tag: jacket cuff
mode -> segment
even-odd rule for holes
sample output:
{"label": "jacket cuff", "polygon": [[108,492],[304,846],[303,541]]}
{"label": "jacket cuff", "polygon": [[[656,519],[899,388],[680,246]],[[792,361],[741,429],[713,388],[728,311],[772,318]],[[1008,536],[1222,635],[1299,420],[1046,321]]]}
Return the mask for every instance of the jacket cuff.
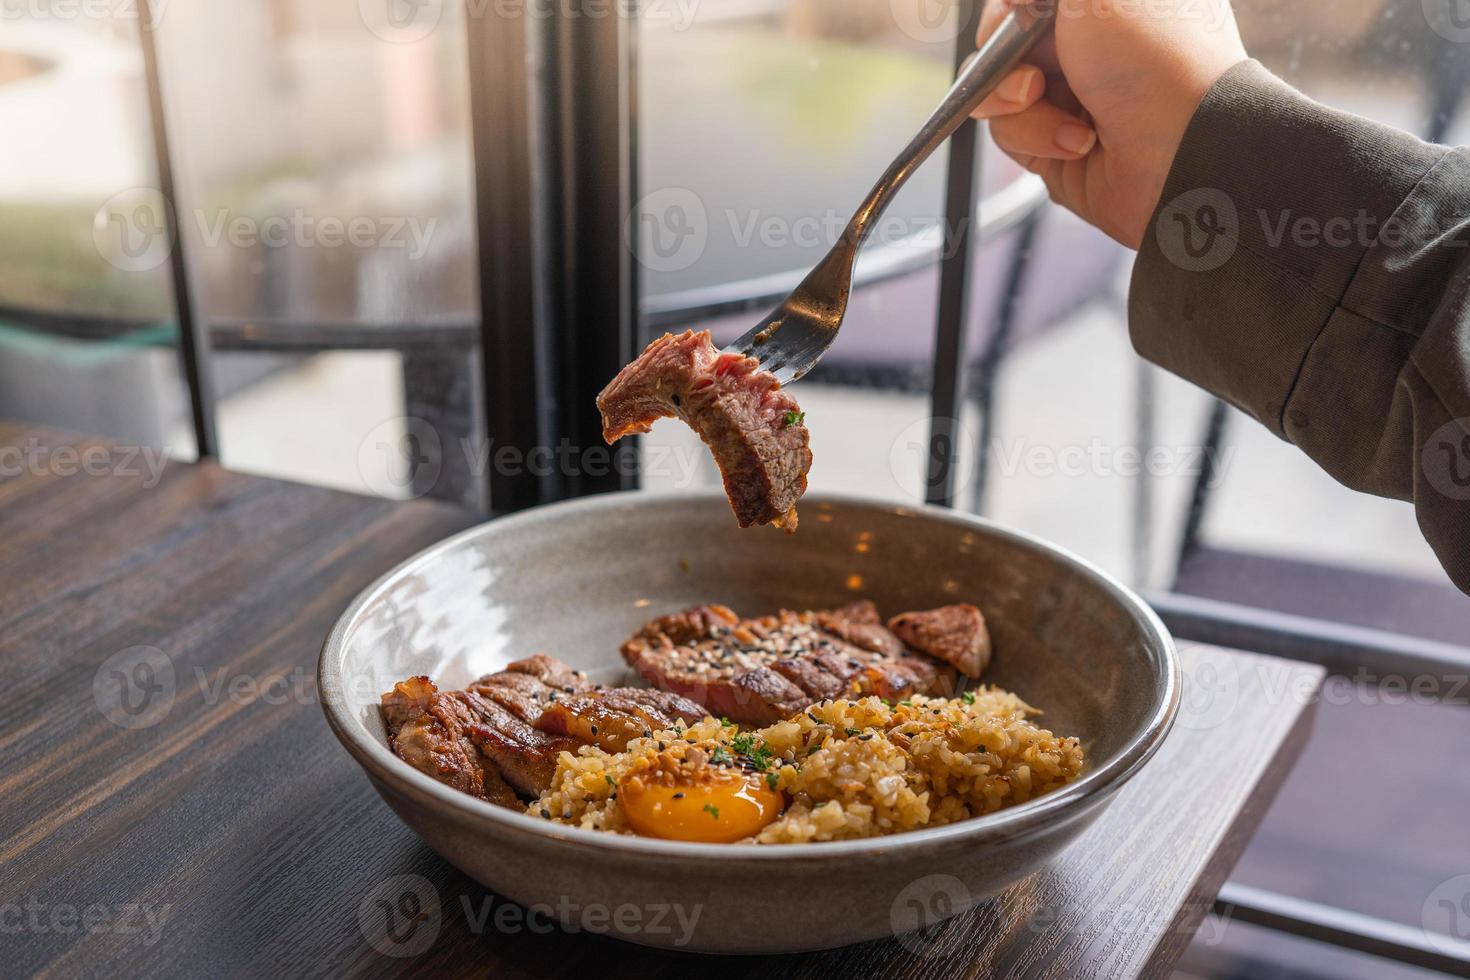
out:
{"label": "jacket cuff", "polygon": [[1309,351],[1348,289],[1362,261],[1412,189],[1447,151],[1395,130],[1320,106],[1279,80],[1253,60],[1233,67],[1211,89],[1186,130],[1133,270],[1129,301],[1130,333],[1141,356],[1213,392],[1286,438],[1285,409]]}

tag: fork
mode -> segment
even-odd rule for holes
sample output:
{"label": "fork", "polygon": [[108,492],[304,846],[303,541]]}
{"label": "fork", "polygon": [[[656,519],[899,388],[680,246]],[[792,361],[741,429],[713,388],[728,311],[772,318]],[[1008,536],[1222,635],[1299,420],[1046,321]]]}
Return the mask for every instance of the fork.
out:
{"label": "fork", "polygon": [[960,73],[951,89],[911,142],[884,173],[850,221],[834,247],[780,305],[760,323],[723,350],[754,358],[784,386],[803,377],[834,342],[848,307],[857,252],[888,205],[915,170],[955,132],[1049,28],[1055,12],[1013,9]]}

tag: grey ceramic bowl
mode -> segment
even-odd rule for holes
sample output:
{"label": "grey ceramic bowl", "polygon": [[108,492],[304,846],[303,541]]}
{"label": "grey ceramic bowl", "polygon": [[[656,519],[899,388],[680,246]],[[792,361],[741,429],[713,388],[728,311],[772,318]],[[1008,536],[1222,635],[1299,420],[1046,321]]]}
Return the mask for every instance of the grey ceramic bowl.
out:
{"label": "grey ceramic bowl", "polygon": [[[1159,746],[1175,715],[1180,687],[1177,659],[1167,630],[1136,596],[1085,562],[1029,536],[949,511],[828,497],[803,500],[799,533],[738,529],[719,495],[615,494],[547,507],[477,527],[433,547],[384,576],[350,605],[326,641],[318,673],[326,714],[335,732],[397,814],[439,854],[493,890],[525,906],[545,905],[584,926],[608,928],[608,911],[631,905],[642,911],[611,931],[634,942],[712,952],[779,952],[827,948],[880,937],[965,909],[1041,867],[1083,830]],[[960,601],[977,603],[987,615],[997,654],[986,681],[1006,686],[1045,711],[1042,724],[1082,739],[1088,758],[1084,776],[1063,789],[1020,806],[962,823],[872,840],[761,847],[672,842],[569,829],[471,799],[419,773],[389,753],[377,697],[407,675],[428,674],[450,689],[535,652],[548,652],[608,682],[625,678],[617,646],[646,619],[701,602],[720,602],[749,615],[777,609],[829,607],[861,597],[873,598],[885,615]],[[694,929],[653,930],[656,908],[677,907],[698,918]],[[927,907],[937,890],[953,901]]]}

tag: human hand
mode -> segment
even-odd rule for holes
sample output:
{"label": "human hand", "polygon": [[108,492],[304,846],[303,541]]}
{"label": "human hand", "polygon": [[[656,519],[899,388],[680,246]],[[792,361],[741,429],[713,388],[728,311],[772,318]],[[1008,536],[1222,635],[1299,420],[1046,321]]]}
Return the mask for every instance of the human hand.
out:
{"label": "human hand", "polygon": [[1228,0],[987,0],[978,40],[984,41],[1013,7],[1050,5],[1056,12],[1055,29],[976,111],[977,118],[987,119],[996,144],[1026,169],[1042,177],[1055,200],[1130,248],[1139,248],[1187,125],[1209,89],[1227,70],[1247,58]]}

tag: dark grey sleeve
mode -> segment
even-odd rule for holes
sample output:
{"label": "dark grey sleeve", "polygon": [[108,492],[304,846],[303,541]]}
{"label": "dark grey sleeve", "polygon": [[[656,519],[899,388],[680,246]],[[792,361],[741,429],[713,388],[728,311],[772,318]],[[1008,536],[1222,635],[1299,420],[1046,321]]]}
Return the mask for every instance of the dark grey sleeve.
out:
{"label": "dark grey sleeve", "polygon": [[1414,501],[1420,527],[1456,585],[1470,593],[1470,204],[1470,152],[1425,143],[1401,132],[1315,104],[1251,61],[1228,71],[1203,102],[1183,139],[1133,272],[1129,303],[1131,336],[1140,355],[1229,401],[1305,452],[1334,477],[1353,489]]}

